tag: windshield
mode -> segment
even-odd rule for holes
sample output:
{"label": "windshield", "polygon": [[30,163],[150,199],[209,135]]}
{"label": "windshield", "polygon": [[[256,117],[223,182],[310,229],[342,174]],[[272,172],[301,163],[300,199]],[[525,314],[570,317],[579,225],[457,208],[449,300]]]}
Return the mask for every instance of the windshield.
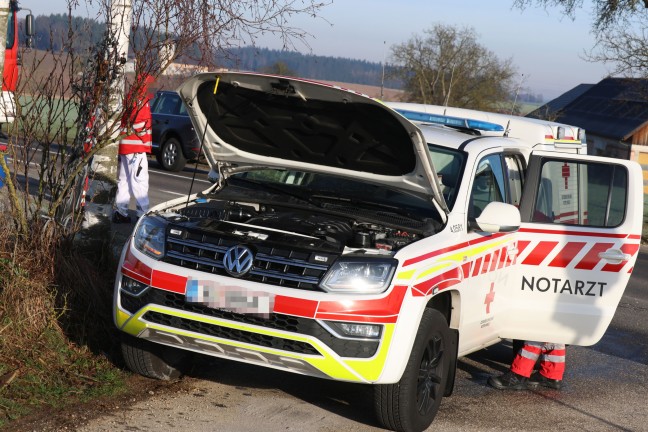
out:
{"label": "windshield", "polygon": [[442,192],[449,209],[452,209],[454,205],[463,174],[466,156],[464,152],[457,150],[432,144],[428,144],[429,152],[435,169],[439,178],[442,188]]}
{"label": "windshield", "polygon": [[422,198],[399,190],[325,174],[273,169],[262,169],[233,175],[227,181],[238,186],[252,185],[265,192],[284,194],[296,198],[323,209],[348,212],[352,208],[354,212],[360,209],[370,209],[408,216],[413,218],[422,219],[431,218],[438,219],[438,213],[432,203]]}

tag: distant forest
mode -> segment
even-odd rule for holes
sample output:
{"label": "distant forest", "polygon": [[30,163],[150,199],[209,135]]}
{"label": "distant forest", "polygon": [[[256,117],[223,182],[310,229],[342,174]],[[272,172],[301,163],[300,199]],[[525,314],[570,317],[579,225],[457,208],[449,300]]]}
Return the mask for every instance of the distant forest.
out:
{"label": "distant forest", "polygon": [[[224,67],[234,69],[254,71],[271,71],[276,64],[283,63],[294,75],[306,78],[377,86],[381,86],[382,76],[382,63],[347,58],[311,55],[290,51],[284,51],[253,47],[244,47],[239,49],[232,50],[230,58],[225,57],[218,59],[218,63]],[[401,82],[388,77],[389,71],[387,68],[384,84],[386,88],[402,88]]]}
{"label": "distant forest", "polygon": [[[217,66],[233,69],[252,71],[268,71],[275,65],[281,62],[296,76],[314,79],[380,86],[382,78],[382,65],[378,63],[345,58],[310,55],[296,52],[275,50],[253,47],[243,47],[229,52],[214,60]],[[63,51],[69,43],[68,28],[69,16],[61,14],[55,14],[47,16],[35,16],[35,26],[34,48],[42,50],[50,49],[55,52]],[[102,35],[105,28],[104,24],[91,19],[77,17],[73,17],[71,22],[75,35],[72,48],[77,49],[82,49],[98,42]],[[385,79],[384,86],[390,88],[401,88],[400,81]]]}
{"label": "distant forest", "polygon": [[[216,65],[226,68],[249,71],[272,72],[279,64],[283,73],[305,78],[377,86],[381,85],[383,74],[382,63],[354,59],[306,54],[296,52],[254,47],[243,47],[232,50],[215,60]],[[34,48],[41,50],[50,50],[57,52],[64,50],[69,43],[68,23],[71,22],[75,36],[71,48],[77,50],[84,49],[99,42],[106,25],[91,19],[76,17],[71,18],[63,14],[53,14],[48,16],[40,15],[35,17],[35,26]],[[517,98],[517,102],[544,103],[543,95],[521,92]],[[402,83],[398,80],[390,78],[390,68],[388,64],[385,69],[384,88],[402,89]]]}

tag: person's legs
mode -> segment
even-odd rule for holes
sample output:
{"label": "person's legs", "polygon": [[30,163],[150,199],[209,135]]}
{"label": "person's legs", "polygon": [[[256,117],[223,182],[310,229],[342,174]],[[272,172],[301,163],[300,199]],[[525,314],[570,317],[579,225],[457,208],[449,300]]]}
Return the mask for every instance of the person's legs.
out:
{"label": "person's legs", "polygon": [[562,380],[565,371],[566,349],[565,344],[548,344],[545,345],[545,349],[540,359],[540,374],[547,378],[558,380]]}
{"label": "person's legs", "polygon": [[517,354],[514,359],[511,366],[511,371],[519,375],[529,378],[531,376],[534,367],[543,350],[544,343],[538,342],[526,341],[521,349]]}
{"label": "person's legs", "polygon": [[540,358],[540,371],[528,381],[534,385],[540,385],[555,389],[561,389],[565,369],[566,349],[565,344],[560,344],[546,343]]}
{"label": "person's legs", "polygon": [[488,384],[497,389],[505,389],[522,390],[531,387],[536,387],[538,384],[529,385],[528,379],[531,375],[536,362],[541,354],[543,343],[526,341],[522,347],[515,356],[509,371],[498,377],[493,376],[488,379]]}
{"label": "person's legs", "polygon": [[136,160],[133,166],[133,171],[131,179],[131,190],[136,201],[136,205],[137,217],[140,217],[149,210],[149,202],[148,191],[149,185],[148,162],[147,155],[144,153],[140,153],[136,155]]}
{"label": "person's legs", "polygon": [[132,159],[132,155],[119,155],[117,191],[115,201],[116,212],[123,217],[128,217],[128,211],[130,199],[129,183],[130,169],[130,159]]}

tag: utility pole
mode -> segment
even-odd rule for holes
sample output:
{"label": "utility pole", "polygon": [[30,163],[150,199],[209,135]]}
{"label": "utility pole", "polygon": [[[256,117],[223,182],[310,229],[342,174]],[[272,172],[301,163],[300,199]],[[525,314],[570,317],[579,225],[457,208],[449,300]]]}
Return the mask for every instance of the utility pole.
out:
{"label": "utility pole", "polygon": [[[111,140],[108,144],[95,154],[92,163],[92,169],[95,174],[91,193],[94,211],[98,215],[105,217],[108,224],[112,214],[112,210],[117,183],[118,147],[119,127],[113,127],[120,124],[125,86],[125,75],[122,67],[109,90],[110,95],[105,114],[105,125],[114,129]],[[109,35],[116,43],[114,47],[115,53],[107,53],[108,58],[112,55],[128,59],[129,41],[132,17],[132,5],[131,0],[113,0],[111,4],[107,19]]]}
{"label": "utility pole", "polygon": [[[113,0],[111,4],[110,30],[117,43],[116,49],[117,55],[127,60],[129,48],[129,40],[132,18],[132,5],[131,0]],[[118,77],[114,83],[113,97],[111,101],[111,108],[119,108],[123,99],[125,86],[125,77],[122,70]]]}

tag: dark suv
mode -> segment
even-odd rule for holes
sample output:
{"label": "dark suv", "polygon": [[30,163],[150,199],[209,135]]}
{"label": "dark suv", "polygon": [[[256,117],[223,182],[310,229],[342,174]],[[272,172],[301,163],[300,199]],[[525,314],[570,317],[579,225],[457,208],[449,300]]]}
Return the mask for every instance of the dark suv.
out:
{"label": "dark suv", "polygon": [[198,159],[200,147],[199,140],[180,96],[174,91],[158,91],[151,105],[152,121],[152,151],[160,165],[165,169],[171,171],[181,171],[188,160]]}

